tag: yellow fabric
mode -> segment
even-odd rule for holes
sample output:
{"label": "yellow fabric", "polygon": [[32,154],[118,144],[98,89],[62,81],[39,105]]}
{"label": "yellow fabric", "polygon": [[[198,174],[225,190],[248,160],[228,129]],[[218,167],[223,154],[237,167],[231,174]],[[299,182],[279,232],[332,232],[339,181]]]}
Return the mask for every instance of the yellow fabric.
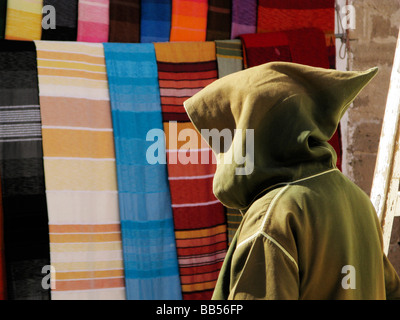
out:
{"label": "yellow fabric", "polygon": [[8,0],[7,3],[6,26],[5,33],[5,39],[12,40],[40,40],[42,31],[42,14],[43,0]]}

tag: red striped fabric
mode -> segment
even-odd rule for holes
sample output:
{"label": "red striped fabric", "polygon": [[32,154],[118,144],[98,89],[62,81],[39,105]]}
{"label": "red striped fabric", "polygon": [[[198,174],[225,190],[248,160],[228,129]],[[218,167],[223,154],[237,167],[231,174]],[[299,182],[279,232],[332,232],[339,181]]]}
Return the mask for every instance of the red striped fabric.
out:
{"label": "red striped fabric", "polygon": [[273,32],[307,28],[319,28],[324,34],[327,47],[329,60],[330,64],[330,68],[335,68],[335,37],[334,33],[335,27],[335,0],[306,0],[302,1],[294,0],[259,0],[257,10],[257,33]]}
{"label": "red striped fabric", "polygon": [[212,191],[212,182],[216,167],[215,159],[211,150],[205,143],[190,121],[183,106],[184,101],[207,85],[216,80],[218,76],[214,42],[183,42],[179,43],[155,43],[158,68],[162,110],[165,132],[167,140],[167,152],[168,172],[178,257],[183,297],[184,300],[210,299],[227,249],[227,234],[225,214],[223,206],[215,197]]}

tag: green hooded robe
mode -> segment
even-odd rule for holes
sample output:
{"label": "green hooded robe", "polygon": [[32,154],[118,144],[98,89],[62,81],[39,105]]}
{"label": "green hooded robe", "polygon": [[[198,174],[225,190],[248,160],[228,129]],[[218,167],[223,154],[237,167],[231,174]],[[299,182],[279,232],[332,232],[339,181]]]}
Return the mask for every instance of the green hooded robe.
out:
{"label": "green hooded robe", "polygon": [[[212,299],[400,299],[400,280],[383,251],[381,228],[375,210],[367,195],[336,168],[336,153],[327,141],[332,137],[344,112],[359,93],[376,74],[377,68],[361,72],[347,72],[311,67],[292,63],[272,62],[231,74],[212,83],[191,98],[185,101],[185,108],[196,129],[205,137],[209,137],[212,128],[218,132],[229,130],[233,138],[230,144],[220,135],[211,135],[213,140],[224,140],[223,149],[208,141],[217,156],[217,168],[213,182],[213,190],[216,197],[227,207],[239,209],[244,217],[229,248]],[[246,161],[236,161],[238,152]]]}

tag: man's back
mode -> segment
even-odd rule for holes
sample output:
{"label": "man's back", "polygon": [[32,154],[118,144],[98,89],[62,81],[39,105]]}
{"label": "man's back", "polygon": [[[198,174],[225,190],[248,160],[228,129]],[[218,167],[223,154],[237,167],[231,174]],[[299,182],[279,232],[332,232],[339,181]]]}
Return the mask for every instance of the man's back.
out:
{"label": "man's back", "polygon": [[[235,249],[227,259],[231,262],[229,270],[231,277],[229,288],[224,291],[229,293],[228,299],[366,299],[370,300],[400,298],[400,280],[382,252],[382,241],[379,223],[373,207],[367,195],[341,173],[336,168],[276,188],[254,202],[252,206],[245,213],[242,224],[238,230]],[[224,290],[217,287],[216,292]]]}

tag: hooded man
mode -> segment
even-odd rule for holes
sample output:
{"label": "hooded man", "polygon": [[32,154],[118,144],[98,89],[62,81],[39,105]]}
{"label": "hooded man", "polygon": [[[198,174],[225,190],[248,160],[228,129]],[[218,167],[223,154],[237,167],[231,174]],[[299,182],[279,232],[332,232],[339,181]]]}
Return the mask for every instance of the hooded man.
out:
{"label": "hooded man", "polygon": [[[184,103],[185,109],[197,130],[229,129],[233,136],[233,142],[223,150],[216,150],[217,168],[213,183],[214,194],[225,206],[241,210],[243,219],[227,252],[212,299],[400,299],[400,280],[383,251],[381,228],[375,211],[368,196],[336,168],[336,153],[328,142],[334,133],[344,112],[359,93],[377,73],[377,68],[361,72],[347,72],[282,62],[272,62],[231,74],[212,83]],[[240,150],[246,150],[246,160],[239,163],[227,160],[238,151],[238,145]],[[247,143],[247,135],[237,133],[252,129],[252,144]],[[252,168],[245,174],[237,169]]]}

